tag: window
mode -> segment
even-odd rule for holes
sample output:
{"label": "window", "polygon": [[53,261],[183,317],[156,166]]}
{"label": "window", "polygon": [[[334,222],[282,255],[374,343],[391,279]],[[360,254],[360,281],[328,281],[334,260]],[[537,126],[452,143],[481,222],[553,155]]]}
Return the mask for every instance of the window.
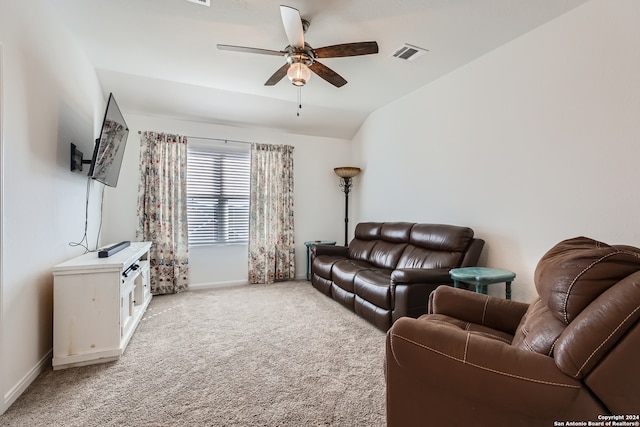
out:
{"label": "window", "polygon": [[187,209],[189,246],[197,246],[226,243],[248,243],[250,170],[250,154],[246,148],[239,149],[228,146],[217,146],[211,143],[189,140],[187,152]]}

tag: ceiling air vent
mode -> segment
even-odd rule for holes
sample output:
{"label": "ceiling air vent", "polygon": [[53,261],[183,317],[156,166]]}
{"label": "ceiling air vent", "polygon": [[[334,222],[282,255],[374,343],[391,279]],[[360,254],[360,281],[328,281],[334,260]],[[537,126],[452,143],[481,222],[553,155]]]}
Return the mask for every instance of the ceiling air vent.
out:
{"label": "ceiling air vent", "polygon": [[200,4],[206,6],[210,6],[210,0],[186,0],[193,3]]}
{"label": "ceiling air vent", "polygon": [[392,56],[400,59],[412,61],[416,59],[425,54],[429,50],[405,43],[402,47],[398,48],[392,55]]}

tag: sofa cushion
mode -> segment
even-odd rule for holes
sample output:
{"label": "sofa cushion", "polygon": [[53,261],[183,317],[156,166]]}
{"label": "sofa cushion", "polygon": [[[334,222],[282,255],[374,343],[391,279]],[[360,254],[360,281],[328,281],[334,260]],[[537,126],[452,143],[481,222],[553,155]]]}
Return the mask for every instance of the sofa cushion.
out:
{"label": "sofa cushion", "polygon": [[381,231],[382,227],[384,223],[378,222],[362,222],[357,224],[354,233],[354,238],[361,240],[375,240],[380,239]]}
{"label": "sofa cushion", "polygon": [[358,272],[372,268],[370,264],[364,261],[354,260],[342,260],[335,263],[332,270],[332,278],[335,285],[349,292],[353,293],[354,289],[353,285],[355,276]]}
{"label": "sofa cushion", "polygon": [[331,272],[334,264],[339,261],[345,260],[346,258],[338,256],[326,255],[319,255],[314,258],[313,263],[313,272],[319,276],[326,279],[331,279]]}
{"label": "sofa cushion", "polygon": [[457,267],[461,262],[463,254],[456,252],[450,252],[434,251],[413,245],[407,245],[397,263],[396,268],[401,269],[410,268],[433,269],[440,269],[444,268],[449,269]]}
{"label": "sofa cushion", "polygon": [[466,250],[474,236],[472,228],[441,224],[416,224],[411,228],[410,241],[413,245],[436,251],[455,252],[463,252]]}
{"label": "sofa cushion", "polygon": [[356,295],[378,307],[389,310],[393,308],[393,304],[391,291],[390,280],[391,270],[383,270],[378,269],[374,270],[365,270],[358,273],[354,279],[354,291]]}
{"label": "sofa cushion", "polygon": [[393,243],[380,240],[382,241],[377,241],[375,245],[369,254],[367,261],[377,267],[387,269],[394,269],[396,266],[407,245],[406,243]]}
{"label": "sofa cushion", "polygon": [[541,259],[538,264],[534,275],[535,285],[540,297],[554,316],[567,325],[589,304],[605,291],[624,278],[635,272],[640,270],[640,253],[625,247],[616,247],[585,237],[577,237],[560,242],[548,251]]}
{"label": "sofa cushion", "polygon": [[378,240],[371,240],[353,239],[350,243],[348,248],[349,254],[349,258],[356,260],[368,261],[375,246]]}
{"label": "sofa cushion", "polygon": [[388,222],[383,224],[380,230],[380,239],[388,242],[399,243],[405,243],[409,242],[411,231],[415,224],[406,222]]}
{"label": "sofa cushion", "polygon": [[471,228],[440,224],[416,224],[411,228],[410,243],[405,249],[395,268],[454,268],[459,266],[466,250],[473,239],[474,234]]}
{"label": "sofa cushion", "polygon": [[355,238],[349,243],[349,258],[360,260],[367,261],[378,267],[385,268],[394,268],[398,261],[401,254],[409,239],[410,233],[413,223],[400,222],[382,223],[376,223],[371,222],[357,224]]}

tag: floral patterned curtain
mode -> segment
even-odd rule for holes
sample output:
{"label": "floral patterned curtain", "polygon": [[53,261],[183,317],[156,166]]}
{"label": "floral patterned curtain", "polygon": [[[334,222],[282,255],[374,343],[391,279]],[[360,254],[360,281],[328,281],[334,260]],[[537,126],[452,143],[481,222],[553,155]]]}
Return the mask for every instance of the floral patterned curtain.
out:
{"label": "floral patterned curtain", "polygon": [[154,295],[176,293],[187,290],[189,270],[188,259],[188,243],[186,183],[187,143],[186,137],[153,132],[144,132],[141,136],[141,143],[138,194],[138,225],[136,235],[137,240],[153,242],[149,255],[151,270],[150,279],[151,291]]}
{"label": "floral patterned curtain", "polygon": [[253,284],[269,284],[275,281],[293,279],[295,274],[294,218],[293,201],[293,147],[283,145],[251,144],[251,172],[249,238],[249,282]]}

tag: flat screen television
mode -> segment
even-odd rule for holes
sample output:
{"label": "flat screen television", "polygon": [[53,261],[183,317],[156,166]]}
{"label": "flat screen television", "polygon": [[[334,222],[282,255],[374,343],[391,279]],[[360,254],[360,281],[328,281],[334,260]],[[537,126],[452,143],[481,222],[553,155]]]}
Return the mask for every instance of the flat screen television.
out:
{"label": "flat screen television", "polygon": [[99,137],[96,141],[88,175],[92,178],[108,186],[116,187],[119,176],[129,131],[128,127],[112,93],[110,93]]}

